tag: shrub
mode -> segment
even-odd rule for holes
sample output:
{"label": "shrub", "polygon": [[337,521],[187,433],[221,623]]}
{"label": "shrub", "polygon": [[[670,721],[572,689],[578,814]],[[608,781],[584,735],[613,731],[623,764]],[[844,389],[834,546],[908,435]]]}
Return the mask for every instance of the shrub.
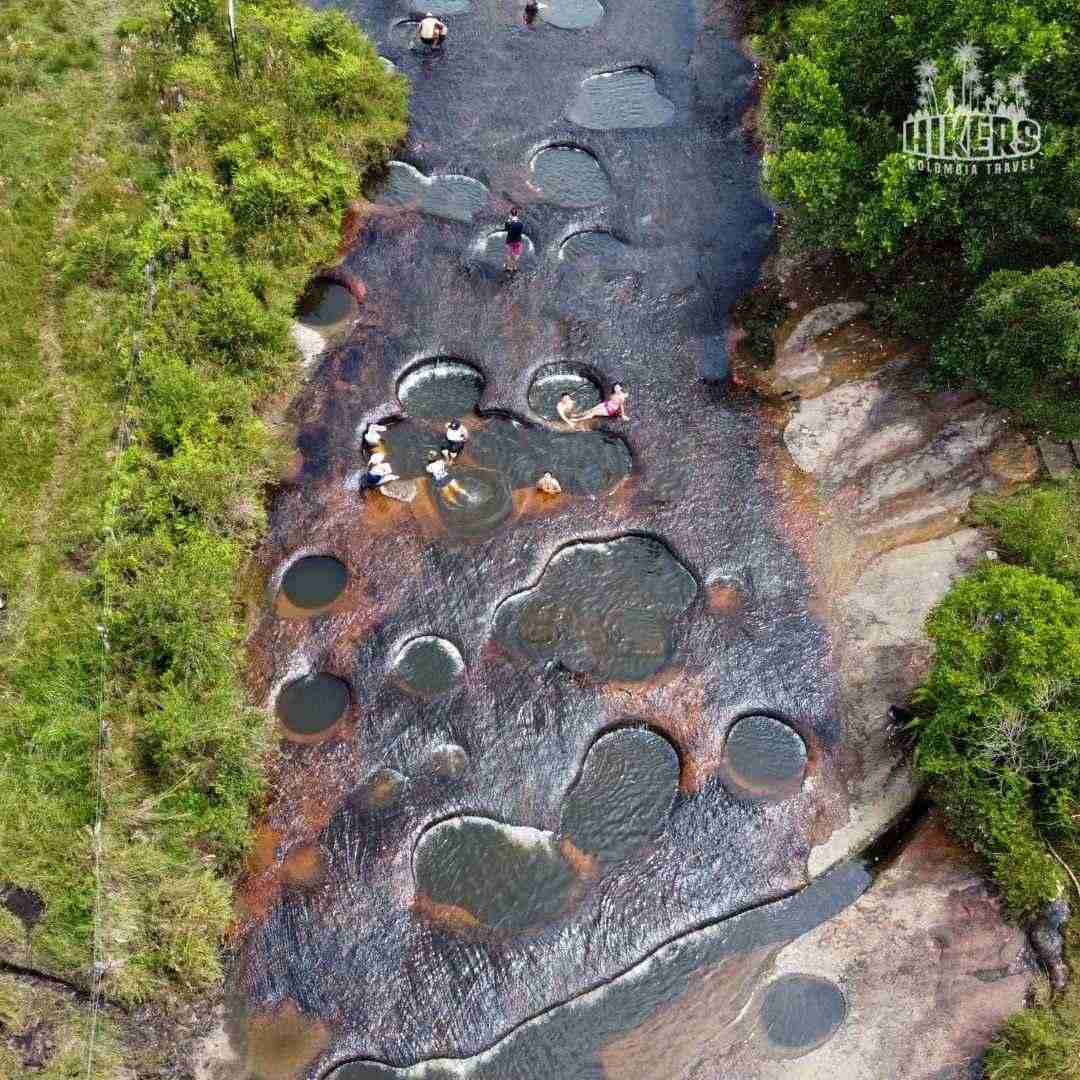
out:
{"label": "shrub", "polygon": [[973,507],[974,520],[995,530],[998,544],[1006,553],[1037,571],[1070,586],[1080,594],[1080,478],[1075,477],[1069,481],[1022,489],[1006,497],[980,500]]}
{"label": "shrub", "polygon": [[1049,427],[1062,437],[1080,437],[1080,268],[1071,262],[1031,272],[1003,271],[991,275],[970,298],[955,326],[934,346],[933,367],[937,380],[946,385],[969,380],[994,401],[1013,407],[1030,423]]}
{"label": "shrub", "polygon": [[1025,568],[990,564],[956,583],[931,615],[927,628],[935,646],[934,666],[916,696],[919,713],[915,762],[919,775],[928,780],[956,830],[986,856],[1011,908],[1022,913],[1057,895],[1063,882],[1062,871],[1048,849],[1043,836],[1072,843],[1080,839],[1080,597],[1066,586]]}

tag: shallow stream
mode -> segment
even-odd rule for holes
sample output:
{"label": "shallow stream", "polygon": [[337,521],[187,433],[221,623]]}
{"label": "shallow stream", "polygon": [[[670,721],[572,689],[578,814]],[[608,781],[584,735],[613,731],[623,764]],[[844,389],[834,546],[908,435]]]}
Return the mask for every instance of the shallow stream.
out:
{"label": "shallow stream", "polygon": [[[283,735],[263,832],[273,838],[249,874],[235,980],[238,1031],[287,1007],[305,1019],[287,1048],[308,1078],[360,1079],[374,1076],[669,1080],[722,1074],[724,1047],[701,1017],[729,1018],[732,1036],[760,1039],[763,1054],[796,1055],[843,1021],[843,1008],[827,988],[796,982],[766,988],[769,959],[781,945],[853,901],[870,879],[856,863],[809,884],[805,865],[824,802],[834,795],[837,730],[825,632],[812,610],[810,580],[777,499],[766,430],[754,402],[726,385],[727,308],[753,281],[771,235],[771,216],[757,193],[758,161],[739,124],[755,77],[724,14],[681,0],[557,0],[530,23],[514,0],[457,5],[443,54],[423,57],[408,48],[411,9],[387,0],[359,0],[348,9],[413,86],[410,136],[341,270],[367,288],[359,319],[327,353],[291,409],[301,461],[275,495],[263,561],[269,580],[266,613],[250,639],[251,681]],[[384,422],[383,450],[402,482],[389,494],[357,491],[366,425]],[[619,384],[629,390],[628,416],[564,423],[556,406],[565,393],[580,416]],[[441,487],[425,471],[454,418],[471,434]],[[528,245],[517,272],[503,270],[503,219],[519,204]],[[296,852],[320,865],[318,880],[291,872]],[[709,584],[721,580],[738,603],[712,604]],[[653,1066],[635,1048],[642,1039],[660,1051]],[[537,489],[545,472],[562,492]]]}

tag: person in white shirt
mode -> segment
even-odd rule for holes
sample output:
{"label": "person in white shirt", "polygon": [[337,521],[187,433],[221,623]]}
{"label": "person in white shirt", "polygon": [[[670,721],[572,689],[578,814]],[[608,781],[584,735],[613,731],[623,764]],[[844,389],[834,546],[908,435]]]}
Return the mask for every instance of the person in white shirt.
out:
{"label": "person in white shirt", "polygon": [[453,461],[461,451],[469,438],[469,433],[466,427],[458,420],[452,420],[446,424],[444,444],[441,451],[443,457],[448,461]]}
{"label": "person in white shirt", "polygon": [[382,445],[382,436],[388,430],[386,425],[373,422],[367,425],[364,431],[362,438],[365,449],[370,453],[378,451]]}
{"label": "person in white shirt", "polygon": [[573,397],[568,393],[561,395],[556,405],[556,410],[561,420],[568,424],[572,425],[575,420],[575,415],[576,403]]}
{"label": "person in white shirt", "polygon": [[453,481],[450,474],[448,462],[442,457],[437,456],[432,450],[430,455],[431,459],[425,468],[427,472],[431,477],[436,489],[441,490],[448,487]]}
{"label": "person in white shirt", "polygon": [[545,472],[537,482],[536,486],[538,490],[547,495],[557,495],[562,493],[561,483],[550,472]]}
{"label": "person in white shirt", "polygon": [[385,460],[385,455],[381,453],[373,454],[363,478],[362,488],[367,489],[376,489],[388,483],[400,479],[397,475],[393,473],[391,464]]}
{"label": "person in white shirt", "polygon": [[429,49],[437,49],[441,48],[447,36],[448,32],[446,25],[429,12],[420,22],[417,29],[417,39],[421,45]]}

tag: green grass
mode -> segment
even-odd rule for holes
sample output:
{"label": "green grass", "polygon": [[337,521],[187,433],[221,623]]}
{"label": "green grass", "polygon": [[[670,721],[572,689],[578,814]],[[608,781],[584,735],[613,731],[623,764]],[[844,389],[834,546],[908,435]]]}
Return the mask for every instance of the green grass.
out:
{"label": "green grass", "polygon": [[[405,81],[387,74],[370,43],[339,13],[314,13],[298,0],[250,0],[241,7],[242,78],[237,86],[217,2],[25,2],[0,13],[35,41],[12,76],[20,95],[0,96],[4,188],[0,195],[20,231],[0,235],[19,262],[0,261],[4,307],[0,343],[13,371],[4,386],[0,560],[12,603],[0,649],[0,849],[4,878],[41,892],[49,907],[33,938],[32,963],[86,979],[93,931],[94,883],[90,829],[96,817],[95,750],[103,721],[102,921],[107,994],[131,1001],[211,993],[220,981],[219,943],[231,916],[231,881],[244,859],[268,747],[263,716],[247,705],[242,686],[240,576],[264,526],[262,495],[284,453],[259,415],[298,369],[288,330],[294,300],[313,267],[334,259],[342,211],[405,133]],[[0,948],[23,961],[21,930],[0,921]]]}

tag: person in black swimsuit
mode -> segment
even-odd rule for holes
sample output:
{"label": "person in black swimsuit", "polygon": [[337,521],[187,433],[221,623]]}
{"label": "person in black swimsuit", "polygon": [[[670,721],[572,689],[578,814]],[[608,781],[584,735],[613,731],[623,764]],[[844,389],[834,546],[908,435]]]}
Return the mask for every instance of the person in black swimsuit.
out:
{"label": "person in black swimsuit", "polygon": [[506,260],[504,266],[505,270],[512,272],[516,270],[524,247],[524,228],[519,216],[519,210],[516,206],[511,209],[510,215],[506,220],[504,227],[506,235]]}

